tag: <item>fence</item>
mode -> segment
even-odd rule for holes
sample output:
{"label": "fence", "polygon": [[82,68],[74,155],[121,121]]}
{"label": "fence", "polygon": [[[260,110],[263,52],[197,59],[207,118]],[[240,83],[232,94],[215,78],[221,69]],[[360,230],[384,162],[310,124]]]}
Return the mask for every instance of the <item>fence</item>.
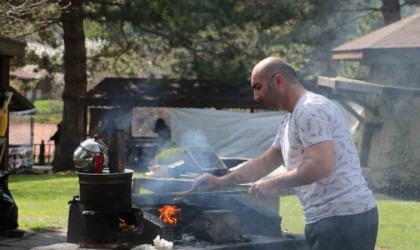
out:
{"label": "fence", "polygon": [[29,145],[10,145],[9,150],[9,170],[15,170],[25,168],[30,168],[34,165],[50,165],[53,159],[53,155],[55,147],[54,144],[34,144],[33,146]]}
{"label": "fence", "polygon": [[33,144],[33,157],[35,165],[48,165],[52,162],[53,158],[54,151],[55,149],[55,145],[53,144]]}

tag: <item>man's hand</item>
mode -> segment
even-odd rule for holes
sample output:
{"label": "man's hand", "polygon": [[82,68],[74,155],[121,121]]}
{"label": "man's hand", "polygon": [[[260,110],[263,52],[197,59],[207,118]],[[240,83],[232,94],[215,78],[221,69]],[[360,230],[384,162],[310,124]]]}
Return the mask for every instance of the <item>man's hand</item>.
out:
{"label": "man's hand", "polygon": [[248,193],[253,196],[259,199],[266,199],[274,197],[279,195],[280,191],[280,189],[273,179],[268,179],[270,180],[262,180],[258,181],[251,186],[248,190]]}
{"label": "man's hand", "polygon": [[221,184],[220,183],[219,177],[206,173],[197,177],[196,177],[192,185],[192,190],[202,191],[205,190],[211,190],[219,188]]}

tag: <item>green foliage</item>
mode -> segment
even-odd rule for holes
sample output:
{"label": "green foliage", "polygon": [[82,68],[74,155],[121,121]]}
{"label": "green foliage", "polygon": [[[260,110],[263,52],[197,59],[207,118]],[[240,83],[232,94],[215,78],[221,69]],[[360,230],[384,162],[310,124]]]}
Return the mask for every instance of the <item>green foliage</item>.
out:
{"label": "green foliage", "polygon": [[[106,47],[87,57],[87,68],[90,83],[96,83],[105,75],[182,78],[213,78],[243,81],[249,77],[250,70],[254,63],[269,55],[281,56],[297,67],[302,79],[306,81],[313,81],[318,74],[317,55],[321,51],[328,51],[345,26],[353,20],[355,7],[358,1],[344,2],[330,0],[326,1],[247,1],[229,0],[207,1],[182,1],[160,0],[156,1],[136,0],[85,1],[85,31],[87,39],[99,39],[106,42]],[[42,28],[36,35],[34,39],[55,48],[62,46],[60,26],[55,25]],[[31,52],[27,56],[28,60],[41,62],[41,67],[50,71],[63,71],[61,54],[40,57]],[[40,15],[35,20],[53,20],[59,16],[58,4],[45,5],[45,9],[37,7],[33,12]],[[27,25],[35,27],[36,22]]]}
{"label": "green foliage", "polygon": [[363,65],[359,62],[355,62],[345,61],[347,62],[342,62],[337,70],[337,75],[348,78],[363,80],[367,79],[369,75],[369,67],[365,65]]}
{"label": "green foliage", "polygon": [[355,24],[356,24],[357,33],[352,37],[351,35],[349,38],[351,40],[352,40],[356,37],[365,35],[371,32],[384,26],[384,22],[383,20],[380,12],[374,12],[367,15],[363,15],[357,20]]}
{"label": "green foliage", "polygon": [[[380,13],[380,1],[310,1],[306,0],[288,1],[241,1],[235,0],[195,1],[191,0],[183,1],[161,0],[154,1],[138,0],[85,1],[85,31],[87,39],[100,39],[107,42],[105,48],[94,55],[88,56],[87,69],[90,77],[88,81],[95,83],[105,75],[186,78],[212,78],[244,80],[249,77],[250,69],[255,62],[269,55],[278,55],[286,59],[300,70],[301,78],[306,81],[314,81],[319,72],[317,61],[320,53],[328,53],[332,47],[347,40],[347,33],[351,25],[357,24],[356,37],[365,34],[383,25]],[[62,34],[61,27],[55,24],[61,14],[58,3],[40,0],[33,1],[13,0],[6,0],[0,9],[9,16],[0,16],[0,20],[4,20],[1,34],[15,37],[36,30],[28,39],[56,48],[62,46]],[[24,60],[38,63],[50,72],[63,72],[61,54],[39,56],[30,51]],[[417,0],[405,1],[404,6],[415,6],[419,4]]]}
{"label": "green foliage", "polygon": [[39,114],[40,114],[49,113],[47,114],[56,113],[61,113],[63,110],[63,101],[59,100],[36,100],[34,103],[35,107],[36,107]]}
{"label": "green foliage", "polygon": [[[35,33],[41,36],[45,27],[55,23],[59,16],[59,5],[46,0],[33,0],[29,1],[23,0],[3,0],[0,6],[0,23],[3,23],[0,27],[0,35],[11,37],[19,37]],[[51,42],[51,37],[47,36],[43,36],[46,42]]]}
{"label": "green foliage", "polygon": [[172,147],[174,148],[169,148],[161,150],[155,157],[155,163],[158,164],[170,164],[178,161],[182,159],[182,155],[185,150],[184,148],[180,147]]}
{"label": "green foliage", "polygon": [[[269,55],[287,55],[287,59],[301,69],[311,61],[312,45],[321,45],[329,41],[330,36],[325,36],[323,31],[326,27],[327,17],[331,17],[331,11],[340,4],[335,1],[244,1],[231,0],[227,1],[155,1],[133,0],[135,1],[101,2],[87,2],[86,9],[87,22],[85,24],[87,37],[100,37],[109,41],[109,45],[93,64],[96,69],[113,69],[118,75],[190,78],[212,78],[244,80],[249,77],[250,69],[255,62]],[[316,68],[308,66],[305,74],[309,74],[309,69]],[[332,35],[335,31],[331,28],[327,31]],[[299,32],[292,32],[295,28]],[[310,74],[317,75],[317,71]]]}
{"label": "green foliage", "polygon": [[20,91],[27,91],[33,89],[35,86],[37,81],[35,80],[30,80],[23,82],[21,80],[17,79],[11,79],[10,84],[13,87],[17,90]]}

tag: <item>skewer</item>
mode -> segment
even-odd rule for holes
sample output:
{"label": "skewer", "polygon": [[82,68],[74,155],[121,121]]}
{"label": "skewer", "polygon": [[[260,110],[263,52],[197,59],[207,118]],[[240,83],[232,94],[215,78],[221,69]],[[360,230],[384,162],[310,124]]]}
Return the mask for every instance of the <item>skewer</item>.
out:
{"label": "skewer", "polygon": [[185,191],[173,193],[173,196],[182,196],[191,194],[198,195],[228,195],[243,194],[247,194],[248,192],[248,190],[219,190],[207,191],[201,192],[203,191],[197,191],[193,189],[190,189]]}

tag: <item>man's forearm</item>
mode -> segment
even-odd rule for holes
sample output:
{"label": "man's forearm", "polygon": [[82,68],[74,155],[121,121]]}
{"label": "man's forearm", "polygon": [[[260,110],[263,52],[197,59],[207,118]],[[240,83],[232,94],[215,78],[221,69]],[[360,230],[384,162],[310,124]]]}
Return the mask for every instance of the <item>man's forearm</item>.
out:
{"label": "man's forearm", "polygon": [[253,181],[255,176],[253,176],[252,171],[252,160],[244,165],[240,168],[221,177],[220,178],[220,183],[222,187],[226,186],[239,184],[243,183],[247,183]]}
{"label": "man's forearm", "polygon": [[307,185],[317,181],[325,177],[333,171],[333,169],[323,164],[323,162],[318,162],[312,159],[307,159],[299,166],[294,169],[287,172],[275,178],[275,185],[279,188],[291,188],[304,185]]}
{"label": "man's forearm", "polygon": [[268,174],[281,165],[282,164],[270,162],[269,163],[267,158],[263,156],[260,156],[246,163],[240,168],[224,176],[220,177],[220,183],[223,188],[225,186],[245,183],[256,181],[260,179]]}

